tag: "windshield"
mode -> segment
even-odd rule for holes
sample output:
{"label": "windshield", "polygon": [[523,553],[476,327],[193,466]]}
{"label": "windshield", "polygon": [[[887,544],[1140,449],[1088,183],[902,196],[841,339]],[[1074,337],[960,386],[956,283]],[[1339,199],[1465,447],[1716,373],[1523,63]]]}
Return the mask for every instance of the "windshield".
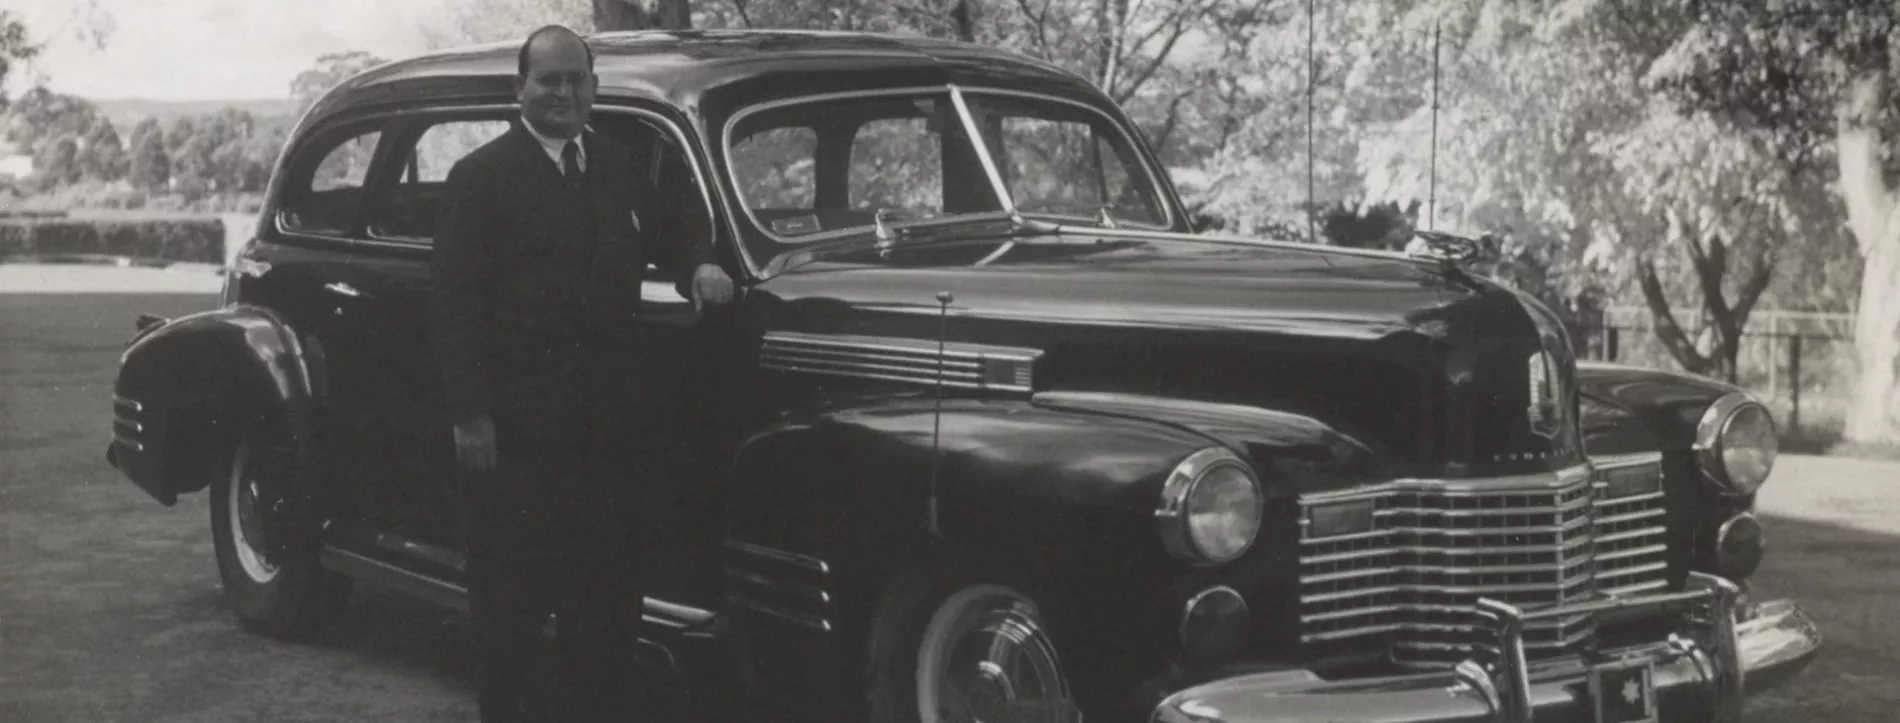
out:
{"label": "windshield", "polygon": [[[1011,206],[1024,217],[1069,223],[1166,228],[1168,216],[1154,180],[1123,130],[1108,116],[1080,104],[1045,97],[988,91],[962,91],[966,108],[985,142],[974,144],[949,89],[827,97],[770,104],[740,113],[730,125],[726,139],[728,162],[745,214],[764,234],[763,258],[821,240],[872,232],[880,215],[893,229],[933,221],[1006,217]],[[997,179],[1009,198],[998,197]],[[986,160],[999,177],[992,181]]]}

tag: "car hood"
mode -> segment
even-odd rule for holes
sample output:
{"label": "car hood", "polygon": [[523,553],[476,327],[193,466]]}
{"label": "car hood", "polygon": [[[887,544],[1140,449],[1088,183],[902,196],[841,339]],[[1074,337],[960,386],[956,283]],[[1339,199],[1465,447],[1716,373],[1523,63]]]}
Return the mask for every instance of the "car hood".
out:
{"label": "car hood", "polygon": [[[822,256],[752,289],[772,331],[999,345],[1036,351],[1033,391],[1111,394],[1234,405],[1309,418],[1367,448],[1382,475],[1471,476],[1531,472],[1579,462],[1574,356],[1560,322],[1548,308],[1519,292],[1449,267],[1396,256],[1322,247],[1220,241],[1188,236],[1066,235],[1015,240],[957,241]],[[1213,425],[1185,418],[1172,421],[1220,436]],[[1234,420],[1227,430],[1259,423]]]}

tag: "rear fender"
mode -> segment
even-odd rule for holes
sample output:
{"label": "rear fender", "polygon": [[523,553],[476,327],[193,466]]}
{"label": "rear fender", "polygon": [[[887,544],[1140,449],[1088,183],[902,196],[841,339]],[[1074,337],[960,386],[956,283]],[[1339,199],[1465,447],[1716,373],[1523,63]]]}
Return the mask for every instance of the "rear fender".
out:
{"label": "rear fender", "polygon": [[174,505],[178,495],[203,490],[218,473],[224,459],[242,433],[256,425],[276,425],[298,448],[297,453],[307,460],[308,414],[314,392],[312,371],[298,335],[274,311],[258,306],[236,305],[145,325],[123,353],[114,387],[113,438],[107,453],[108,460],[134,483],[165,506]]}

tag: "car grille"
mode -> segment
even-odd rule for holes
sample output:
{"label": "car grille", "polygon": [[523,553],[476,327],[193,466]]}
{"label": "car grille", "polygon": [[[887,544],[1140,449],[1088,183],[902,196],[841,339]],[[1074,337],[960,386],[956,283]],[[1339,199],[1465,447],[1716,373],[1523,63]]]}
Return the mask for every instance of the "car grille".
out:
{"label": "car grille", "polygon": [[[1427,665],[1456,663],[1487,647],[1473,605],[1482,596],[1528,609],[1667,586],[1667,533],[1659,456],[1598,461],[1593,475],[1560,475],[1558,479],[1402,483],[1302,500],[1303,538],[1300,563],[1301,635],[1307,645],[1371,640],[1387,647],[1396,662]],[[1583,614],[1528,625],[1524,633],[1527,653],[1535,658],[1593,642],[1597,632],[1595,616]],[[1360,521],[1342,534],[1325,534],[1314,513],[1333,519],[1355,507]]]}

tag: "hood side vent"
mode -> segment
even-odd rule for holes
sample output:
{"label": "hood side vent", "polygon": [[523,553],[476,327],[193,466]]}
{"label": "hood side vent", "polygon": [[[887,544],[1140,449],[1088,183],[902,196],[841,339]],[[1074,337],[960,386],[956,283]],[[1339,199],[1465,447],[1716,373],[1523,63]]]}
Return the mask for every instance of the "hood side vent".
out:
{"label": "hood side vent", "polygon": [[1043,355],[1039,349],[947,342],[940,347],[938,341],[912,338],[792,332],[771,332],[764,336],[760,360],[763,369],[934,386],[940,381],[947,388],[1028,394],[1034,387],[1034,363]]}

